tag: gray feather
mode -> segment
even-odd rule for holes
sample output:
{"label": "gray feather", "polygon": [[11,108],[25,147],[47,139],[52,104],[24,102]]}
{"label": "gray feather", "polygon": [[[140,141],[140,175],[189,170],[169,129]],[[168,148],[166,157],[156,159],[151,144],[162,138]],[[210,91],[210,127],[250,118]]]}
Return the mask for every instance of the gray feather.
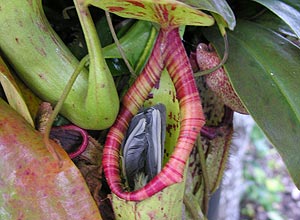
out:
{"label": "gray feather", "polygon": [[163,157],[164,143],[166,128],[166,110],[164,104],[159,104],[152,107],[145,109],[141,110],[131,121],[125,138],[122,144],[122,150],[124,159],[126,176],[131,189],[135,189],[135,180],[140,179],[136,177],[142,173],[146,179],[145,183],[149,181],[156,175],[160,172],[162,165]]}

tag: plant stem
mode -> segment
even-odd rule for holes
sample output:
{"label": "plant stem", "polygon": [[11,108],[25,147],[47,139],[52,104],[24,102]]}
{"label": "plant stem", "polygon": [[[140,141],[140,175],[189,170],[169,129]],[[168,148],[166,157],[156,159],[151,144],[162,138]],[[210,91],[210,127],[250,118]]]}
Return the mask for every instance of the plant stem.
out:
{"label": "plant stem", "polygon": [[186,208],[190,213],[193,220],[207,220],[206,218],[201,211],[200,207],[199,207],[194,204],[198,204],[194,195],[184,195],[183,200],[183,202]]}
{"label": "plant stem", "polygon": [[209,200],[209,179],[206,167],[206,163],[205,154],[202,145],[201,141],[201,137],[202,136],[198,135],[196,144],[200,159],[200,163],[202,171],[204,187],[202,188],[204,189],[203,194],[203,212],[205,216],[206,216],[208,212]]}

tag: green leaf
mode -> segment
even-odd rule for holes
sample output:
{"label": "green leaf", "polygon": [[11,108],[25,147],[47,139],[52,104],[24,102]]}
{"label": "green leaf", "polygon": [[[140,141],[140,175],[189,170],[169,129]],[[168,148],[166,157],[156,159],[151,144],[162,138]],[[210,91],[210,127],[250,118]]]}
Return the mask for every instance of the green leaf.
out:
{"label": "green leaf", "polygon": [[300,16],[300,5],[299,1],[283,0],[253,0],[263,5],[269,9],[287,23],[296,34],[300,39],[300,24],[299,20]]}
{"label": "green leaf", "polygon": [[234,12],[236,19],[246,19],[244,20],[252,19],[256,17],[266,10],[264,6],[258,3],[253,1],[243,0],[244,1],[240,1],[236,4],[234,4]]}
{"label": "green leaf", "polygon": [[288,36],[295,37],[295,38],[297,37],[293,30],[281,19],[273,13],[269,11],[265,13],[264,13],[260,16],[257,17],[254,21],[259,24],[274,31],[282,34]]}
{"label": "green leaf", "polygon": [[210,16],[190,6],[179,1],[173,0],[117,0],[113,1],[109,0],[86,0],[84,4],[90,4],[116,14],[122,17],[143,20],[151,21],[159,24],[164,27],[185,25],[208,26],[212,25],[214,23],[214,19]]}
{"label": "green leaf", "polygon": [[208,11],[213,12],[221,16],[226,21],[228,26],[230,30],[233,30],[236,24],[236,22],[234,14],[227,2],[224,0],[200,0],[202,1],[196,0],[180,0],[183,2],[190,5],[200,9]]}
{"label": "green leaf", "polygon": [[[140,73],[146,62],[151,53],[153,46],[157,36],[157,30],[153,26],[151,22],[141,21],[137,21],[127,32],[124,36],[119,39],[121,46],[125,53],[126,57],[131,65],[132,65],[136,73]],[[122,58],[118,49],[115,43],[107,46],[103,48],[103,54],[105,58]]]}
{"label": "green leaf", "polygon": [[[225,69],[229,76],[234,88],[249,112],[271,142],[276,148],[284,161],[289,172],[297,186],[300,187],[300,158],[299,154],[300,134],[300,88],[299,84],[300,74],[300,48],[283,37],[263,27],[251,22],[239,21],[235,31],[228,33],[229,43],[230,48],[228,61],[225,65]],[[215,45],[219,54],[223,53],[223,40],[219,35],[217,30],[209,29],[206,33],[209,40],[211,40]]]}
{"label": "green leaf", "polygon": [[15,80],[1,57],[0,58],[0,83],[2,86],[6,95],[6,97],[9,103],[12,107],[14,109],[21,115],[25,118],[27,122],[33,126],[34,126],[34,123],[29,111],[29,110],[20,90]]}

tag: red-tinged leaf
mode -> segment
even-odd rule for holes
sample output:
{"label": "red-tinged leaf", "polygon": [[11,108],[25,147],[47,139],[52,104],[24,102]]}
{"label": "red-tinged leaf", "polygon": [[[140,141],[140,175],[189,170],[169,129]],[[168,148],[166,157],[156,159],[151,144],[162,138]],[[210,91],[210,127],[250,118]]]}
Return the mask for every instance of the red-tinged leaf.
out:
{"label": "red-tinged leaf", "polygon": [[23,97],[21,91],[18,86],[14,78],[10,72],[10,71],[1,57],[0,58],[0,82],[3,88],[6,95],[6,97],[10,105],[21,115],[25,118],[27,122],[33,126],[34,126],[33,120]]}
{"label": "red-tinged leaf", "polygon": [[55,160],[47,149],[43,141],[43,136],[35,130],[19,115],[2,100],[0,98],[0,158],[0,187],[0,219],[41,219],[45,220],[62,219],[88,219],[95,220],[102,219],[95,203],[91,196],[84,180],[79,171],[62,148],[54,142],[51,143],[61,157],[62,161]]}
{"label": "red-tinged leaf", "polygon": [[132,0],[117,0],[113,1],[109,0],[103,0],[99,1],[95,0],[88,0],[84,3],[90,4],[108,11],[116,14],[122,17],[151,21],[159,24],[163,27],[186,25],[206,26],[210,26],[214,24],[214,19],[210,16],[190,6],[179,1],[173,0]]}

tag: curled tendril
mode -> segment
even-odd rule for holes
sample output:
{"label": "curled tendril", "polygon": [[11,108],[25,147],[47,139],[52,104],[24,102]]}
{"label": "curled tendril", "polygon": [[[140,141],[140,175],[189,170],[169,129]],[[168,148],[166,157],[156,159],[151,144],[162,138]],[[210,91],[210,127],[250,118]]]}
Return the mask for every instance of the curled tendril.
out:
{"label": "curled tendril", "polygon": [[205,75],[206,75],[215,71],[222,67],[224,65],[228,58],[229,50],[229,44],[227,34],[225,34],[223,38],[224,40],[224,45],[225,49],[224,50],[224,54],[222,59],[219,64],[214,67],[210,69],[194,73],[195,78],[196,77],[199,77]]}

